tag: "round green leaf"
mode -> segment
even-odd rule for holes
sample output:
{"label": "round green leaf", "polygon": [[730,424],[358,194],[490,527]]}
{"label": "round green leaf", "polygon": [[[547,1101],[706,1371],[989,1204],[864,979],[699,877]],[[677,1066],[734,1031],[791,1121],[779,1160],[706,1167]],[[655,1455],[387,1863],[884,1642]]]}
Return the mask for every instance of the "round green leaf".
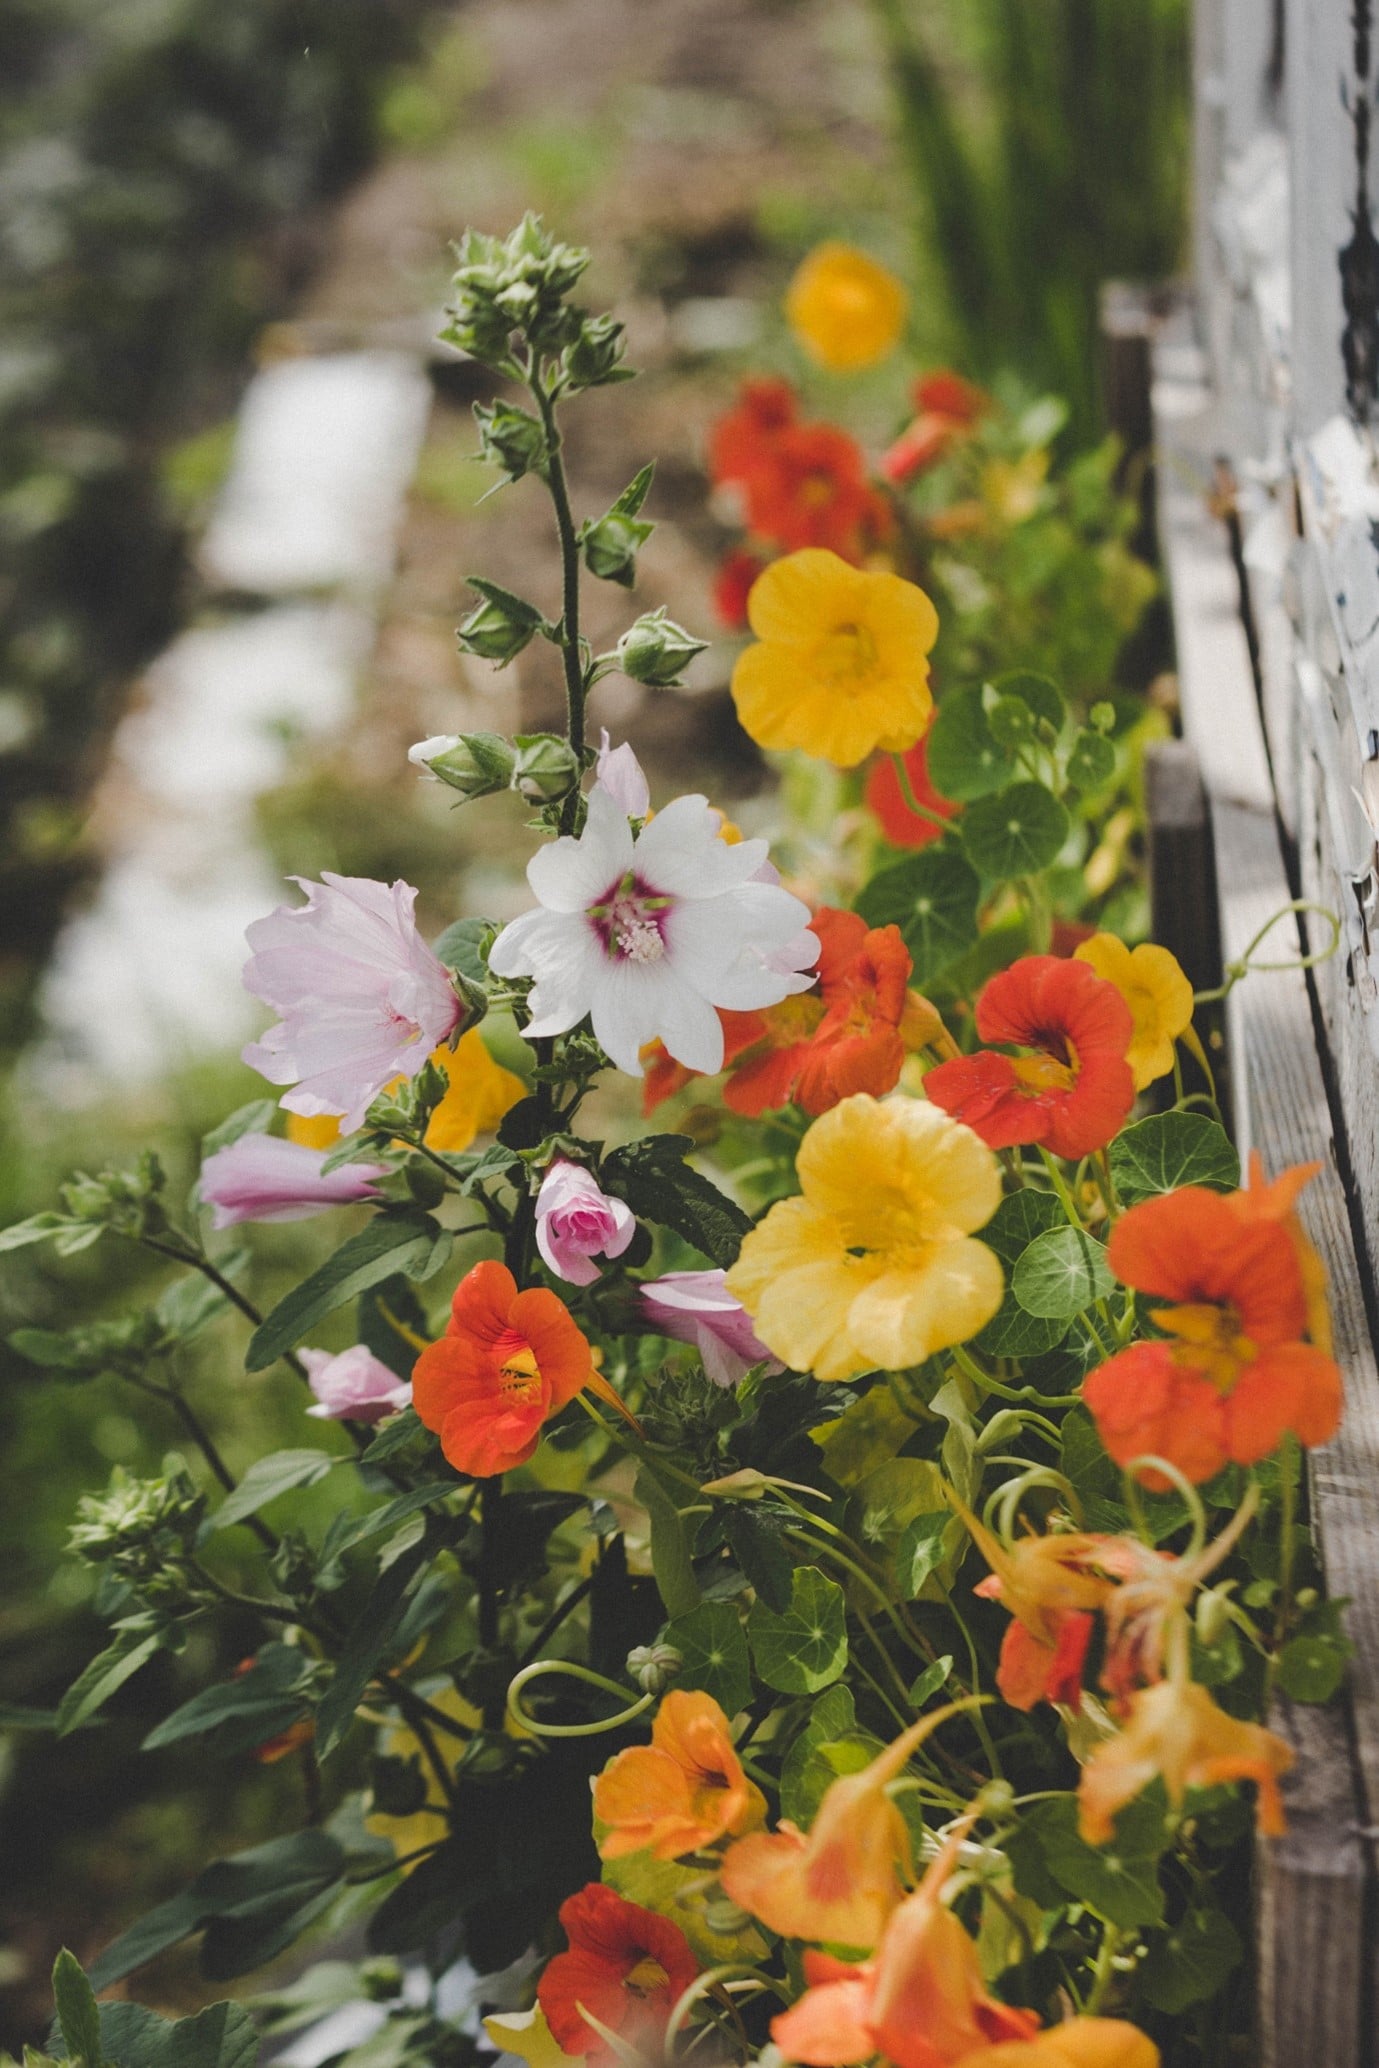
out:
{"label": "round green leaf", "polygon": [[1054,861],[1068,837],[1071,821],[1065,808],[1042,784],[1028,781],[1012,785],[993,796],[984,797],[971,805],[961,821],[961,837],[969,859],[984,877],[997,881],[1039,873]]}
{"label": "round green leaf", "polygon": [[677,1684],[684,1688],[708,1692],[730,1718],[746,1706],[751,1696],[750,1663],[746,1638],[737,1609],[727,1602],[709,1601],[668,1623],[664,1640],[681,1653],[682,1665]]}
{"label": "round green leaf", "polygon": [[802,1567],[794,1573],[790,1607],[780,1615],[758,1600],[748,1618],[748,1636],[757,1673],[768,1686],[789,1694],[816,1693],[838,1679],[846,1666],[848,1653],[844,1596],[841,1588],[814,1567]]}
{"label": "round green leaf", "polygon": [[1224,1191],[1239,1185],[1240,1159],[1221,1125],[1199,1114],[1172,1112],[1148,1117],[1125,1129],[1111,1145],[1109,1155],[1111,1174],[1120,1200],[1124,1205],[1191,1184]]}
{"label": "round green leaf", "polygon": [[1139,1990],[1150,2006],[1174,2016],[1217,1994],[1242,1958],[1241,1940],[1229,1920],[1221,1911],[1188,1911],[1170,1931],[1153,1936],[1136,1978]]}
{"label": "round green leaf", "polygon": [[1022,1309],[1036,1317],[1068,1321],[1111,1291],[1116,1283],[1106,1259],[1105,1246],[1093,1237],[1068,1225],[1041,1233],[1022,1253],[1012,1272],[1011,1288]]}
{"label": "round green leaf", "polygon": [[1016,1262],[1036,1236],[1065,1224],[1063,1211],[1052,1194],[1027,1188],[1005,1197],[991,1220],[980,1232],[979,1239],[996,1252],[1007,1278],[1007,1291],[1001,1307],[971,1345],[978,1356],[1023,1359],[1036,1357],[1056,1347],[1067,1330],[1064,1322],[1034,1317],[1021,1307],[1010,1286],[1010,1277]]}
{"label": "round green leaf", "polygon": [[1055,735],[1062,729],[1066,716],[1065,700],[1055,683],[1049,677],[1027,670],[1015,670],[1003,673],[992,679],[989,686],[1001,699],[1014,699],[1023,703],[1039,721],[1050,727]]}
{"label": "round green leaf", "polygon": [[1069,755],[1066,770],[1066,781],[1081,792],[1097,790],[1109,781],[1115,771],[1116,755],[1111,742],[1098,732],[1084,730],[1077,735]]}
{"label": "round green leaf", "polygon": [[1016,767],[1012,752],[998,741],[988,722],[981,688],[947,694],[940,704],[927,739],[927,766],[931,781],[942,796],[964,803],[1004,787]]}
{"label": "round green leaf", "polygon": [[914,963],[914,981],[921,986],[967,949],[977,939],[977,909],[981,887],[976,874],[959,853],[944,849],[928,849],[877,875],[857,898],[857,910],[870,926],[898,925]]}
{"label": "round green leaf", "polygon": [[1278,1659],[1278,1682],[1284,1693],[1294,1700],[1312,1704],[1326,1703],[1337,1692],[1344,1678],[1349,1647],[1345,1643],[1321,1634],[1296,1636],[1285,1645]]}

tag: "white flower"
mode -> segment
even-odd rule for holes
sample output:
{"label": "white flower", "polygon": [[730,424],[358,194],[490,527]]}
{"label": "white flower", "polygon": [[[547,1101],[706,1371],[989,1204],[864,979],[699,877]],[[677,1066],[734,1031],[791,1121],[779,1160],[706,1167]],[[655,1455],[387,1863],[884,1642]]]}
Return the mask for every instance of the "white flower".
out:
{"label": "white flower", "polygon": [[526,874],[540,906],[507,925],[494,944],[488,965],[497,976],[534,978],[527,1035],[535,1039],[567,1032],[588,1014],[596,1039],[620,1069],[641,1076],[640,1050],[656,1037],[683,1066],[710,1075],[722,1067],[725,1041],[717,1009],[762,1009],[812,985],[818,942],[808,930],[809,908],[778,885],[752,880],[767,857],[766,842],[752,839],[730,845],[717,836],[717,818],[702,795],[682,796],[656,815],[634,840],[626,815],[607,791],[597,785],[589,795],[587,823],[581,837],[561,837],[532,858]]}

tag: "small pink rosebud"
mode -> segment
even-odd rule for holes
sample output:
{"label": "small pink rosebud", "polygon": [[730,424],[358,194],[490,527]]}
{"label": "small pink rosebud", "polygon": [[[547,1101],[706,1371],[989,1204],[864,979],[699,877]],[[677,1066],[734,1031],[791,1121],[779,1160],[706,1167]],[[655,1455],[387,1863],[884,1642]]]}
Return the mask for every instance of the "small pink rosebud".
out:
{"label": "small pink rosebud", "polygon": [[640,1290],[643,1314],[656,1332],[697,1347],[709,1380],[723,1387],[735,1386],[753,1366],[764,1362],[772,1374],[785,1368],[758,1339],[746,1309],[725,1289],[725,1273],[720,1268],[670,1273],[654,1281],[644,1282]]}
{"label": "small pink rosebud", "polygon": [[588,1169],[567,1159],[557,1159],[547,1170],[536,1200],[536,1238],[541,1257],[555,1274],[576,1285],[590,1285],[602,1275],[592,1259],[599,1254],[610,1260],[621,1255],[631,1243],[636,1227],[635,1217],[625,1203],[605,1195]]}
{"label": "small pink rosebud", "polygon": [[308,1371],[309,1386],[318,1403],[307,1410],[309,1416],[324,1419],[349,1419],[369,1424],[410,1405],[413,1388],[360,1343],[339,1354],[304,1347],[299,1354]]}
{"label": "small pink rosebud", "polygon": [[601,743],[596,764],[596,785],[608,794],[629,819],[645,819],[650,813],[650,795],[648,781],[631,745],[625,742],[616,749],[611,749],[608,730],[604,727],[601,731]]}
{"label": "small pink rosebud", "polygon": [[377,1196],[373,1181],[387,1174],[384,1165],[358,1163],[345,1165],[322,1175],[327,1152],[263,1133],[248,1133],[214,1153],[202,1166],[199,1184],[200,1198],[212,1211],[212,1228],[219,1230],[243,1221],[282,1222],[305,1218],[333,1206],[355,1203]]}

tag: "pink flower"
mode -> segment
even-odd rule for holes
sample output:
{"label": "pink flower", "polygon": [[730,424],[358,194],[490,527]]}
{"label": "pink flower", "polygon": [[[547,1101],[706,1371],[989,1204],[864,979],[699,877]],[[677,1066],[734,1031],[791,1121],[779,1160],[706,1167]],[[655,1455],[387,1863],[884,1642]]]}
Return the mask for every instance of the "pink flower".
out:
{"label": "pink flower", "polygon": [[671,1273],[641,1286],[641,1301],[644,1315],[658,1333],[696,1346],[711,1381],[726,1388],[737,1384],[751,1367],[764,1361],[769,1371],[776,1374],[785,1368],[755,1335],[750,1315],[725,1289],[725,1273],[721,1268]]}
{"label": "pink flower", "polygon": [[629,819],[644,819],[650,814],[650,794],[647,779],[631,745],[625,742],[615,750],[610,748],[608,731],[605,727],[601,732],[601,743],[596,764],[596,785],[609,795]]}
{"label": "pink flower", "polygon": [[199,1184],[201,1200],[212,1209],[212,1228],[219,1230],[243,1221],[282,1222],[305,1218],[332,1206],[353,1203],[376,1196],[374,1180],[386,1174],[385,1165],[351,1164],[322,1175],[327,1152],[263,1133],[249,1133],[214,1153],[202,1166]]}
{"label": "pink flower", "polygon": [[318,1403],[307,1410],[309,1416],[325,1419],[349,1419],[370,1424],[411,1404],[413,1388],[360,1343],[339,1354],[304,1347],[299,1354],[308,1371],[310,1388]]}
{"label": "pink flower", "polygon": [[541,1257],[555,1274],[576,1285],[590,1285],[602,1274],[592,1258],[599,1253],[609,1259],[618,1257],[628,1248],[636,1229],[635,1217],[625,1204],[604,1194],[589,1171],[568,1159],[556,1159],[547,1170],[536,1200],[536,1238]]}
{"label": "pink flower", "polygon": [[400,881],[391,885],[324,872],[321,884],[295,878],[308,896],[304,907],[280,907],[246,931],[253,954],[243,970],[245,987],[282,1015],[280,1022],[243,1050],[243,1059],[274,1084],[295,1085],[280,1104],[299,1115],[340,1115],[344,1133],[360,1126],[371,1101],[397,1076],[415,1077],[432,1051],[451,1034],[462,1012],[447,971],[422,940],[412,918],[417,890]]}

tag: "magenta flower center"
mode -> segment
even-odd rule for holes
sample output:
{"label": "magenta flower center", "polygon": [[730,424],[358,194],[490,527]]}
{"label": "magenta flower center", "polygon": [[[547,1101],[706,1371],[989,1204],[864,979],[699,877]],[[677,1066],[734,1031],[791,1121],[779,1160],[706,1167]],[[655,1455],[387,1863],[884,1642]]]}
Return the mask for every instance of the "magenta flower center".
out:
{"label": "magenta flower center", "polygon": [[630,870],[606,891],[600,901],[587,908],[587,914],[610,959],[641,964],[656,962],[665,957],[664,921],[674,901],[668,896],[655,892]]}

